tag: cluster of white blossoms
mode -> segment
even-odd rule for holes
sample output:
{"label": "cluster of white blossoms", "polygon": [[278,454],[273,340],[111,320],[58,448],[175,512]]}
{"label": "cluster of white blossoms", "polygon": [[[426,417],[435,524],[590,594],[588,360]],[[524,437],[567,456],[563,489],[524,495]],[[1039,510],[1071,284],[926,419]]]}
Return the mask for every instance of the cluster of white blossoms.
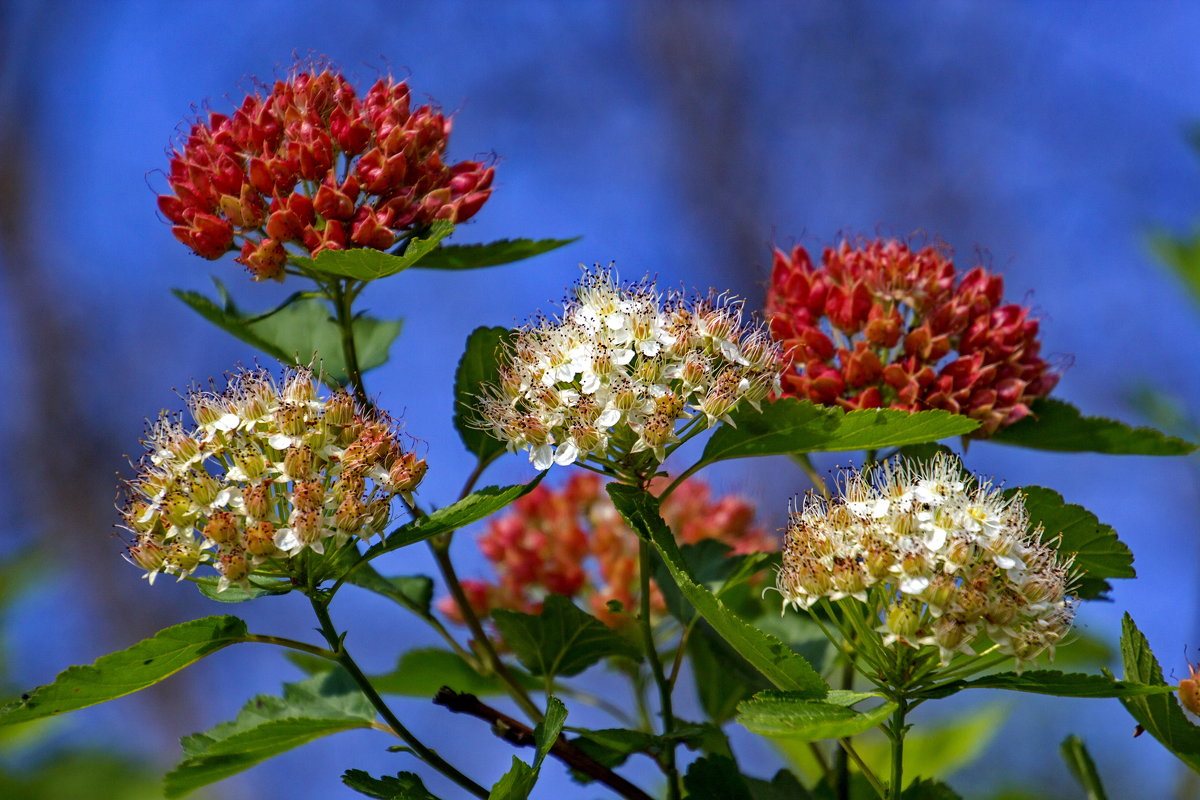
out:
{"label": "cluster of white blossoms", "polygon": [[203,563],[211,563],[220,575],[219,591],[234,583],[246,587],[251,573],[277,576],[290,575],[287,560],[307,550],[322,554],[357,537],[367,539],[383,532],[391,517],[392,501],[397,494],[408,499],[426,473],[426,463],[401,445],[396,425],[384,417],[359,410],[350,394],[338,390],[322,400],[310,370],[288,371],[279,385],[263,370],[232,374],[225,392],[192,391],[187,399],[194,427],[164,413],[151,427],[144,443],[147,449],[125,491],[124,526],[137,538],[128,549],[128,560],[145,570],[151,582],[159,572],[186,578]]}
{"label": "cluster of white blossoms", "polygon": [[973,654],[972,643],[982,635],[1021,662],[1033,661],[1044,650],[1052,657],[1054,647],[1070,629],[1073,617],[1071,561],[1044,540],[1041,526],[1033,530],[1020,493],[1007,498],[990,484],[963,475],[960,462],[952,456],[940,455],[918,466],[886,464],[870,470],[845,472],[840,497],[831,501],[810,494],[801,510],[791,513],[777,585],[787,604],[804,610],[820,599],[856,598],[875,610],[885,646],[937,646],[943,664],[957,652]]}
{"label": "cluster of white blossoms", "polygon": [[633,435],[614,443],[629,454],[650,450],[661,463],[668,446],[679,441],[679,422],[693,420],[709,428],[744,401],[755,406],[779,387],[780,352],[764,328],[745,322],[741,302],[727,297],[690,298],[674,292],[660,293],[650,280],[621,285],[611,270],[586,271],[564,306],[561,317],[539,319],[517,332],[501,361],[499,385],[488,387],[479,400],[484,427],[513,451],[529,450],[531,462],[539,469],[612,456],[613,436],[624,429]]}

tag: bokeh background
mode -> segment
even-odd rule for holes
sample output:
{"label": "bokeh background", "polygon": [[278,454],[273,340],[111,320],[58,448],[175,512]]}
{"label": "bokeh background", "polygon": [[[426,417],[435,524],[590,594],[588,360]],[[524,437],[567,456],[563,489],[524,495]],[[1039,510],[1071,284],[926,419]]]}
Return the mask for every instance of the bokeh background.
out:
{"label": "bokeh background", "polygon": [[[279,287],[251,285],[232,262],[205,263],[175,242],[153,206],[169,143],[201,104],[225,111],[254,83],[284,73],[296,55],[325,54],[366,86],[383,70],[410,77],[414,90],[457,112],[450,156],[498,155],[498,189],[483,211],[455,235],[460,243],[506,237],[585,237],[570,247],[522,264],[469,274],[412,272],[371,287],[365,301],[375,314],[407,318],[390,364],[368,376],[368,387],[430,447],[425,503],[449,503],[470,465],[451,426],[451,381],[463,340],[478,325],[511,325],[560,296],[583,262],[614,262],[627,277],[656,272],[663,282],[732,288],[760,307],[772,244],[821,247],[848,233],[944,240],[965,268],[979,260],[1005,273],[1008,298],[1033,305],[1042,318],[1045,347],[1066,370],[1057,393],[1089,413],[1138,419],[1129,397],[1144,385],[1165,388],[1186,407],[1200,394],[1200,314],[1146,245],[1152,229],[1186,230],[1200,215],[1200,171],[1183,134],[1200,112],[1199,7],[1193,3],[1118,4],[837,2],[257,2],[162,3],[4,0],[0,12],[0,361],[4,376],[1,557],[37,541],[47,556],[4,618],[7,681],[25,687],[192,616],[234,611],[259,631],[308,637],[312,624],[300,599],[285,596],[232,608],[205,600],[186,584],[149,586],[122,560],[113,526],[114,475],[137,450],[143,418],[181,404],[172,390],[254,358],[251,350],[210,327],[168,294],[172,286],[208,291],[210,273],[231,284],[242,306],[266,308],[281,297]],[[1114,526],[1136,554],[1139,580],[1117,582],[1111,603],[1087,605],[1079,616],[1087,633],[1115,642],[1122,610],[1130,610],[1176,679],[1199,645],[1196,462],[1180,459],[1056,455],[977,443],[967,465],[1011,484],[1048,484]],[[1117,703],[996,695],[1010,719],[981,759],[949,781],[969,797],[993,797],[1004,787],[1032,786],[1053,797],[1079,797],[1056,753],[1067,732],[1084,734],[1114,797],[1188,797],[1172,759],[1148,737],[1132,740],[1133,723]],[[220,653],[151,691],[58,721],[38,747],[9,748],[0,763],[20,771],[60,746],[98,748],[143,761],[155,776],[178,758],[177,738],[233,716],[245,699],[300,675],[276,651],[245,646]],[[213,790],[211,798],[352,796],[337,779],[346,766],[382,773],[419,767],[370,731],[340,735],[276,759]],[[415,700],[396,701],[404,720],[485,783],[505,770],[512,753],[478,724]],[[334,609],[369,668],[384,671],[401,648],[433,640],[396,607],[346,592]],[[766,525],[780,526],[788,497],[807,486],[798,470],[782,462],[741,462],[709,474],[718,487],[753,498]],[[764,742],[735,734],[738,755],[757,775],[775,772],[780,757]],[[551,763],[534,797],[596,797]],[[491,484],[532,477],[522,458],[507,458],[488,471]],[[432,571],[424,551],[402,551],[385,566],[392,572]],[[469,530],[458,537],[462,574],[479,573]],[[116,786],[93,781],[83,798],[121,797]],[[456,797],[436,775],[429,788]],[[644,763],[628,774],[651,778]]]}

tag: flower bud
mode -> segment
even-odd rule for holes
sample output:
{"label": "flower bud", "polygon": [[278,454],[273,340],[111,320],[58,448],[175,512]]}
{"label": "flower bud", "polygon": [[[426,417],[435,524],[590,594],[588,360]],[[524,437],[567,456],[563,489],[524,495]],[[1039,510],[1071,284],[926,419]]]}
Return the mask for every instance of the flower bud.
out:
{"label": "flower bud", "polygon": [[248,516],[257,520],[266,520],[270,514],[272,508],[268,484],[260,483],[248,487],[243,490],[243,501],[245,510]]}
{"label": "flower bud", "polygon": [[284,457],[284,469],[288,476],[296,480],[308,480],[314,475],[314,458],[312,449],[306,444],[289,447]]}
{"label": "flower bud", "polygon": [[246,550],[256,557],[272,557],[278,553],[274,540],[277,531],[272,523],[264,519],[251,523],[245,532],[243,539]]}

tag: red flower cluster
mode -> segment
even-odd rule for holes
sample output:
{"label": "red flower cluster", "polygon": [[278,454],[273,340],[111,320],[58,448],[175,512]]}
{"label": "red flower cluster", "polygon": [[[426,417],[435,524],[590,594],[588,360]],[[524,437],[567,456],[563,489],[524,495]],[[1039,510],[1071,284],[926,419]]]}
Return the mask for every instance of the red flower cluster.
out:
{"label": "red flower cluster", "polygon": [[407,84],[380,78],[362,99],[345,78],[326,69],[319,72],[296,71],[287,81],[278,81],[267,95],[249,95],[232,116],[215,112],[194,124],[181,150],[173,151],[168,179],[173,193],[159,196],[159,209],[173,224],[174,235],[203,258],[214,259],[240,247],[239,258],[257,280],[282,278],[289,243],[308,256],[326,249],[367,248],[386,250],[405,232],[440,219],[461,222],[473,216],[490,196],[494,168],[473,160],[447,166],[443,161],[452,121],[428,104],[412,110]]}
{"label": "red flower cluster", "polygon": [[766,304],[772,335],[783,344],[788,365],[783,377],[783,394],[848,409],[887,407],[911,410],[942,409],[976,418],[982,423],[976,434],[985,436],[1030,414],[1029,403],[1051,391],[1060,378],[1039,355],[1038,323],[1024,306],[1002,303],[1003,279],[979,266],[960,276],[944,249],[928,247],[916,252],[897,240],[876,240],[854,246],[844,241],[838,249],[825,249],[820,267],[814,267],[806,250],[798,245],[789,255],[777,250]]}
{"label": "red flower cluster", "polygon": [[[473,609],[482,617],[497,607],[538,614],[545,596],[552,593],[586,600],[599,618],[614,627],[629,617],[612,613],[606,605],[612,600],[620,601],[627,610],[637,601],[638,565],[638,538],[624,523],[604,491],[600,477],[577,471],[559,491],[541,485],[514,503],[512,511],[490,521],[478,544],[498,575],[496,584],[472,579],[462,583]],[[709,487],[700,480],[689,480],[680,485],[663,503],[662,514],[681,545],[714,538],[732,546],[734,554],[777,550],[779,544],[753,523],[754,508],[743,499],[731,495],[713,500]],[[438,609],[449,618],[462,622],[451,597],[440,599]],[[652,605],[660,613],[665,608],[661,595],[653,589]]]}

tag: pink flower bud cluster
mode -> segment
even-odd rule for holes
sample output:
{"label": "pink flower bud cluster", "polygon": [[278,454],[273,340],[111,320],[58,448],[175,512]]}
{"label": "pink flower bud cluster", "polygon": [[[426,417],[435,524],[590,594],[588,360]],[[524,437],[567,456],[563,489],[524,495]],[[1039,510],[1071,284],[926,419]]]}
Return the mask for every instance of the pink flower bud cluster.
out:
{"label": "pink flower bud cluster", "polygon": [[944,664],[957,652],[973,654],[972,643],[983,636],[1021,662],[1030,662],[1045,650],[1053,657],[1054,646],[1069,631],[1073,618],[1071,560],[1062,558],[1053,543],[1044,541],[1042,528],[1032,528],[1021,494],[1008,498],[989,484],[964,475],[956,457],[940,455],[922,465],[885,464],[862,472],[846,470],[840,496],[832,500],[811,494],[790,518],[777,585],[786,605],[805,610],[821,599],[835,601],[850,598],[869,606],[868,616],[883,635],[883,646],[936,647]]}
{"label": "pink flower bud cluster", "polygon": [[[628,610],[636,605],[638,577],[638,538],[625,524],[603,490],[603,481],[594,474],[577,472],[558,490],[541,485],[514,503],[511,511],[489,521],[486,532],[479,538],[479,548],[497,573],[495,582],[468,580],[462,582],[475,613],[485,616],[497,607],[537,614],[547,594],[561,594],[584,601],[599,618],[615,627],[630,617],[610,611],[607,603],[618,600]],[[733,553],[771,551],[779,545],[754,522],[754,509],[745,499],[730,495],[714,499],[707,484],[695,479],[683,482],[664,502],[661,513],[680,543],[687,544],[712,538],[730,545]],[[452,598],[439,600],[439,610],[454,621],[462,621]],[[651,606],[660,614],[665,607],[661,596],[654,587]]]}
{"label": "pink flower bud cluster", "polygon": [[931,246],[915,252],[902,242],[883,239],[825,250],[820,267],[813,266],[807,251],[798,245],[789,255],[777,250],[766,305],[772,335],[784,346],[788,368],[783,375],[783,391],[787,395],[848,409],[887,407],[909,410],[943,409],[980,420],[977,435],[985,436],[1028,415],[1030,402],[1051,392],[1059,377],[1039,355],[1038,323],[1024,306],[1002,303],[1003,279],[979,266],[960,276],[946,251]]}
{"label": "pink flower bud cluster", "polygon": [[448,165],[443,161],[452,121],[429,104],[412,109],[407,84],[381,77],[362,98],[344,77],[325,68],[319,72],[298,69],[286,80],[277,81],[268,94],[249,95],[232,115],[213,112],[193,125],[181,149],[173,151],[168,178],[172,193],[159,196],[159,208],[173,226],[175,236],[205,259],[217,259],[230,250],[241,250],[238,258],[257,280],[282,279],[288,251],[310,256],[327,249],[368,248],[388,250],[407,232],[443,219],[458,223],[471,218],[490,196],[494,168],[473,160]]}
{"label": "pink flower bud cluster", "polygon": [[128,560],[145,570],[151,582],[159,572],[186,578],[205,562],[216,568],[221,592],[232,583],[247,587],[251,573],[277,578],[291,575],[289,560],[307,550],[320,554],[382,533],[392,517],[392,499],[398,495],[409,499],[426,473],[426,462],[401,445],[399,432],[389,419],[360,410],[349,393],[336,392],[322,400],[309,370],[287,372],[280,386],[262,369],[234,374],[224,392],[194,391],[187,398],[194,426],[165,414],[151,427],[135,477],[127,483],[122,519],[135,540],[128,550]]}

